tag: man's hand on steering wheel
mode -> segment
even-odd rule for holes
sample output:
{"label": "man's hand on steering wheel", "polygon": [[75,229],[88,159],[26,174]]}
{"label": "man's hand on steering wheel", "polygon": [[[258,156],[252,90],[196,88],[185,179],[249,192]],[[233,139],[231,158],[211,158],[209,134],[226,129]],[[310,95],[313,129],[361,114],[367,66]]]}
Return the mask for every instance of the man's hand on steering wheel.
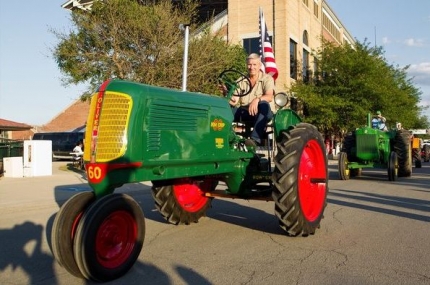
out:
{"label": "man's hand on steering wheel", "polygon": [[[252,91],[250,78],[246,75],[236,70],[230,69],[223,71],[218,77],[219,82],[220,80],[221,85],[220,89],[222,93],[226,95],[228,94],[232,96],[236,96],[241,97],[247,95]],[[244,85],[245,88],[239,88],[240,85]],[[245,83],[240,83],[245,80]]]}

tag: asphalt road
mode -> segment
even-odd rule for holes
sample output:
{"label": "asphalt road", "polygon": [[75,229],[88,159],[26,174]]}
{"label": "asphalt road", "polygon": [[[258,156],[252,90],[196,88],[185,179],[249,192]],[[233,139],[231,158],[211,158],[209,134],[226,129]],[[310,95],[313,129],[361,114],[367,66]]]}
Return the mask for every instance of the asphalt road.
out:
{"label": "asphalt road", "polygon": [[[430,163],[423,163],[423,169],[414,169],[412,178],[400,178],[395,182],[389,182],[385,170],[365,170],[362,177],[346,181],[339,181],[336,164],[330,166],[330,177],[328,203],[320,228],[315,235],[307,237],[288,237],[281,230],[273,213],[274,202],[221,199],[215,199],[206,217],[198,223],[187,226],[174,226],[166,223],[155,209],[148,184],[128,184],[117,190],[133,196],[140,204],[146,216],[146,236],[143,249],[135,266],[124,277],[106,284],[304,284],[430,284]],[[89,191],[84,174],[67,169],[66,162],[56,162],[53,166],[53,175],[48,177],[18,178],[0,178],[0,284],[94,284],[72,276],[54,261],[50,249],[50,233],[54,216],[62,203],[79,191]]]}

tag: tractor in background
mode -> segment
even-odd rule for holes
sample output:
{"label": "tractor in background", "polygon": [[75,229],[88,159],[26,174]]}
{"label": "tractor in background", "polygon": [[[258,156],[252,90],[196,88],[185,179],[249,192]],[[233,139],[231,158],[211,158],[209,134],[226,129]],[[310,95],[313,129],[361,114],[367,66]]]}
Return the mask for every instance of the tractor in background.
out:
{"label": "tractor in background", "polygon": [[[84,161],[88,182],[93,191],[78,193],[63,204],[53,222],[51,238],[53,257],[70,273],[78,277],[99,282],[107,282],[125,275],[136,261],[143,247],[145,232],[145,219],[140,205],[130,196],[124,193],[114,193],[115,189],[125,184],[146,181],[152,182],[151,194],[156,208],[166,221],[174,225],[187,225],[198,222],[205,215],[214,198],[225,198],[273,201],[275,217],[288,236],[312,236],[319,227],[326,204],[328,189],[328,176],[327,159],[322,137],[315,126],[302,122],[297,113],[290,109],[279,109],[272,120],[273,138],[276,144],[276,154],[273,158],[273,163],[252,147],[246,146],[244,137],[236,133],[233,126],[233,113],[228,102],[232,96],[244,96],[252,90],[238,90],[238,78],[252,84],[247,76],[234,70],[227,70],[218,77],[228,88],[227,97],[170,89],[121,80],[109,80],[104,82],[93,95],[86,127]],[[274,99],[280,107],[284,106],[288,100],[285,96],[279,95]]]}
{"label": "tractor in background", "polygon": [[409,177],[412,173],[412,160],[411,135],[409,131],[402,129],[381,130],[378,126],[372,125],[371,114],[369,113],[367,117],[367,125],[347,134],[344,139],[342,147],[338,157],[338,168],[340,179],[345,180],[361,175],[364,168],[372,168],[387,169],[388,181],[394,181],[399,177]]}
{"label": "tractor in background", "polygon": [[430,142],[425,140],[424,139],[421,151],[421,157],[424,162],[429,162],[430,160]]}
{"label": "tractor in background", "polygon": [[414,133],[412,132],[411,140],[412,148],[412,157],[413,163],[414,163],[416,168],[421,168],[422,166],[422,159],[423,161],[422,154],[422,147],[423,149],[422,139],[419,138],[414,136]]}
{"label": "tractor in background", "polygon": [[413,159],[415,162],[416,167],[418,168],[422,166],[422,162],[429,162],[430,160],[430,140],[416,137],[416,135],[429,135],[430,133],[430,129],[412,129],[410,131],[412,135],[412,143]]}

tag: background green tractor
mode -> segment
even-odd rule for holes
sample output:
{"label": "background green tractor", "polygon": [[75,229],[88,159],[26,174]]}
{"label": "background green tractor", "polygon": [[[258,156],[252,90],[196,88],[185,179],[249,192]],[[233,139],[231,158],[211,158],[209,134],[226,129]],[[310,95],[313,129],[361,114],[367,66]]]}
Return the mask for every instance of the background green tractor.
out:
{"label": "background green tractor", "polygon": [[[233,126],[233,113],[228,102],[233,94],[242,96],[251,90],[237,90],[237,78],[249,81],[243,74],[231,70],[222,73],[219,78],[229,88],[227,98],[206,94],[169,89],[120,80],[110,80],[103,83],[92,97],[86,128],[84,161],[88,181],[93,191],[79,193],[72,197],[61,207],[54,220],[51,234],[53,257],[70,273],[81,278],[104,282],[121,277],[132,267],[139,255],[143,245],[145,233],[145,219],[140,205],[130,196],[124,193],[114,193],[115,189],[127,183],[149,181],[153,184],[151,192],[156,208],[167,222],[176,225],[186,225],[198,222],[205,215],[214,198],[237,198],[273,201],[275,216],[281,228],[290,236],[306,236],[314,234],[323,216],[328,190],[328,178],[327,159],[322,137],[315,126],[303,122],[293,110],[287,109],[278,110],[271,125],[273,138],[276,144],[276,154],[271,162],[270,147],[266,157],[258,153],[256,149],[245,145],[246,138],[236,133]],[[286,103],[286,96],[277,96],[276,101]]]}
{"label": "background green tractor", "polygon": [[367,126],[359,128],[345,136],[341,151],[338,157],[338,167],[340,179],[346,180],[351,177],[360,176],[363,168],[382,168],[387,169],[388,177],[389,181],[393,181],[400,177],[406,177],[411,176],[412,170],[411,141],[411,135],[409,131],[401,129],[395,129],[383,131],[378,128],[372,127],[371,120],[371,114],[368,114],[367,121]]}

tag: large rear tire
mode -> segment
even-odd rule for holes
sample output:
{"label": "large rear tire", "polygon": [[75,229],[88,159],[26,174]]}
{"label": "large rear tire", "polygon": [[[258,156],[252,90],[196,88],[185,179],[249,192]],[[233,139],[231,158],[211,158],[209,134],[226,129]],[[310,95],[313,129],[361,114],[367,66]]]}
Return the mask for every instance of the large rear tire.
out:
{"label": "large rear tire", "polygon": [[73,196],[64,203],[56,215],[53,223],[51,235],[52,249],[53,255],[57,262],[71,274],[80,278],[84,278],[75,260],[73,250],[73,245],[77,227],[82,216],[87,207],[95,200],[95,196],[93,192],[81,192]]}
{"label": "large rear tire", "polygon": [[347,153],[345,152],[340,152],[338,160],[338,166],[339,176],[341,180],[348,180],[350,177],[350,170],[348,166],[348,162]]}
{"label": "large rear tire", "polygon": [[74,256],[77,264],[82,274],[86,279],[90,279],[98,282],[106,282],[119,278],[128,272],[134,264],[140,253],[143,245],[145,233],[145,222],[143,213],[138,203],[132,198],[125,194],[110,194],[94,202],[85,212],[76,230],[76,237],[74,243]]}
{"label": "large rear tire", "polygon": [[183,224],[197,223],[201,217],[206,216],[206,212],[210,205],[211,198],[205,196],[205,192],[211,191],[215,189],[217,181],[211,180],[202,180],[183,179],[179,180],[162,182],[154,182],[152,189],[152,195],[154,199],[156,207],[161,214],[168,222],[176,225]]}
{"label": "large rear tire", "polygon": [[345,152],[347,155],[348,161],[354,162],[357,161],[356,152],[356,137],[355,132],[349,132],[344,138],[344,142],[343,140],[341,152]]}
{"label": "large rear tire", "polygon": [[397,130],[394,140],[394,150],[397,154],[399,167],[398,172],[398,177],[410,177],[412,173],[412,157],[411,144],[410,135],[409,131],[405,130]]}
{"label": "large rear tire", "polygon": [[282,132],[277,147],[278,152],[274,159],[275,167],[273,174],[273,188],[272,196],[275,203],[275,213],[280,223],[280,227],[286,231],[288,235],[295,236],[301,235],[306,236],[313,234],[320,224],[326,204],[326,200],[328,191],[328,181],[327,160],[323,140],[321,135],[315,127],[306,123],[300,123],[290,130]]}

